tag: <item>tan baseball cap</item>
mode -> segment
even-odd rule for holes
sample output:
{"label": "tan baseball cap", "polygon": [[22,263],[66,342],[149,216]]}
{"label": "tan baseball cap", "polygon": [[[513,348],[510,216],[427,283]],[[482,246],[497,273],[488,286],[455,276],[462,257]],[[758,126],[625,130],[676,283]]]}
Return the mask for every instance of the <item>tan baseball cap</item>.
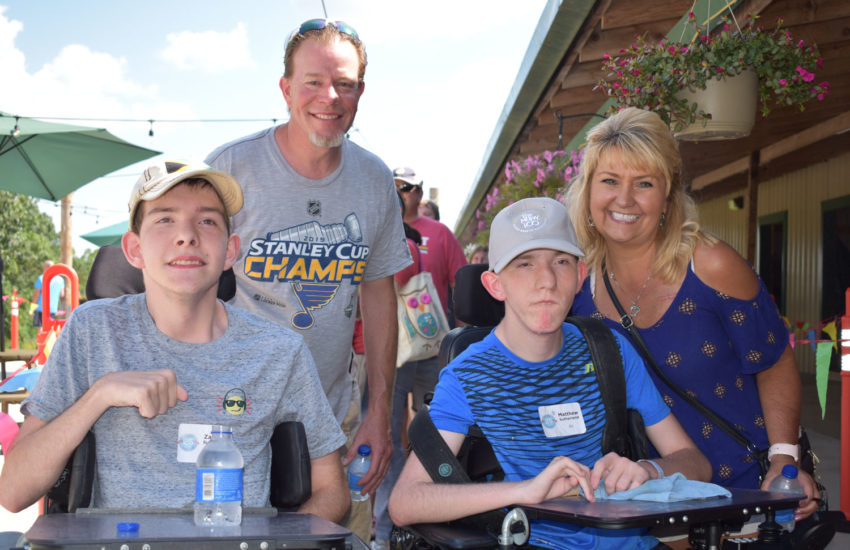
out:
{"label": "tan baseball cap", "polygon": [[241,187],[233,177],[223,172],[217,171],[204,164],[193,164],[177,161],[163,161],[147,167],[137,181],[131,193],[129,202],[130,222],[131,226],[137,209],[141,202],[156,199],[180,182],[195,178],[206,180],[214,187],[223,202],[228,229],[231,229],[231,216],[240,211],[243,205],[243,197]]}
{"label": "tan baseball cap", "polygon": [[566,208],[562,203],[548,197],[535,197],[520,200],[501,210],[496,216],[491,224],[489,240],[489,248],[490,270],[498,273],[512,260],[521,254],[530,250],[542,248],[561,251],[580,257],[585,256],[578,244],[576,233]]}

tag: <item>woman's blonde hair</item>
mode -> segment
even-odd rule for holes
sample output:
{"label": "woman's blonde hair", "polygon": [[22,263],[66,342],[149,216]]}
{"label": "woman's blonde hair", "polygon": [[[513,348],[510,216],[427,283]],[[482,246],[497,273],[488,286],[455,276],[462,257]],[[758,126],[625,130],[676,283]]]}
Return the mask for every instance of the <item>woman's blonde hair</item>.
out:
{"label": "woman's blonde hair", "polygon": [[657,246],[652,271],[667,284],[677,280],[684,272],[698,242],[715,242],[712,238],[701,232],[695,203],[685,190],[681,180],[681,159],[676,141],[667,126],[656,113],[631,107],[621,111],[595,126],[588,134],[578,174],[570,184],[565,200],[588,266],[593,269],[600,269],[607,256],[607,248],[604,238],[594,226],[590,214],[590,190],[593,176],[603,156],[615,148],[629,168],[647,170],[662,176],[665,182],[667,202],[664,219],[657,232]]}

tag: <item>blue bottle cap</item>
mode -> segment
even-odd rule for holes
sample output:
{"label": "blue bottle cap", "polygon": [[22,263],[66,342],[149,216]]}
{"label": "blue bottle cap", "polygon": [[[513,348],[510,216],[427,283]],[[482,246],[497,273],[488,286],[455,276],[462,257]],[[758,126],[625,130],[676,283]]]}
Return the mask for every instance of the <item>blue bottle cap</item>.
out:
{"label": "blue bottle cap", "polygon": [[117,525],[117,532],[137,532],[139,529],[139,524],[134,522],[119,522]]}
{"label": "blue bottle cap", "polygon": [[798,470],[796,466],[791,464],[786,464],[781,471],[782,475],[790,479],[794,479],[798,477]]}
{"label": "blue bottle cap", "polygon": [[362,456],[369,456],[371,453],[371,449],[369,445],[360,445],[358,448],[358,454]]}

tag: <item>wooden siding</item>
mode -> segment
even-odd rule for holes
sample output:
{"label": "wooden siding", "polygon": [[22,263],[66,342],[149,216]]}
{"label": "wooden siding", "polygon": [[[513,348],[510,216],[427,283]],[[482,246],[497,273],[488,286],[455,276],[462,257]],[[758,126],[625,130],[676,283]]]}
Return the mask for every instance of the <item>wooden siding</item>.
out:
{"label": "wooden siding", "polygon": [[[834,158],[762,183],[759,187],[758,213],[759,217],[784,211],[788,212],[787,287],[786,291],[788,319],[792,321],[806,321],[811,324],[820,321],[822,262],[821,205],[825,201],[850,195],[850,152]],[[729,243],[742,254],[746,246],[746,208],[735,211],[729,210],[729,200],[746,193],[742,190],[699,204],[702,227]],[[814,373],[814,358],[811,348],[806,345],[795,351],[801,372]]]}

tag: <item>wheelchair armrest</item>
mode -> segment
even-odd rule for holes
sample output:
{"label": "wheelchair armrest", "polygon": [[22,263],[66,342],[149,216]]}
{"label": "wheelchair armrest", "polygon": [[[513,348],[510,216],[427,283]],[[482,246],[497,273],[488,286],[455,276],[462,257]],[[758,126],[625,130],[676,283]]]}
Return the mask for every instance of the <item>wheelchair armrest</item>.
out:
{"label": "wheelchair armrest", "polygon": [[89,431],[70,457],[57,481],[45,497],[45,513],[74,513],[77,509],[86,507],[90,504],[95,473],[95,437],[93,432]]}
{"label": "wheelchair armrest", "polygon": [[277,508],[288,509],[295,509],[310,498],[312,489],[310,459],[305,430],[303,424],[297,421],[288,421],[280,424],[275,428],[270,443],[272,452],[270,498],[271,505]]}

